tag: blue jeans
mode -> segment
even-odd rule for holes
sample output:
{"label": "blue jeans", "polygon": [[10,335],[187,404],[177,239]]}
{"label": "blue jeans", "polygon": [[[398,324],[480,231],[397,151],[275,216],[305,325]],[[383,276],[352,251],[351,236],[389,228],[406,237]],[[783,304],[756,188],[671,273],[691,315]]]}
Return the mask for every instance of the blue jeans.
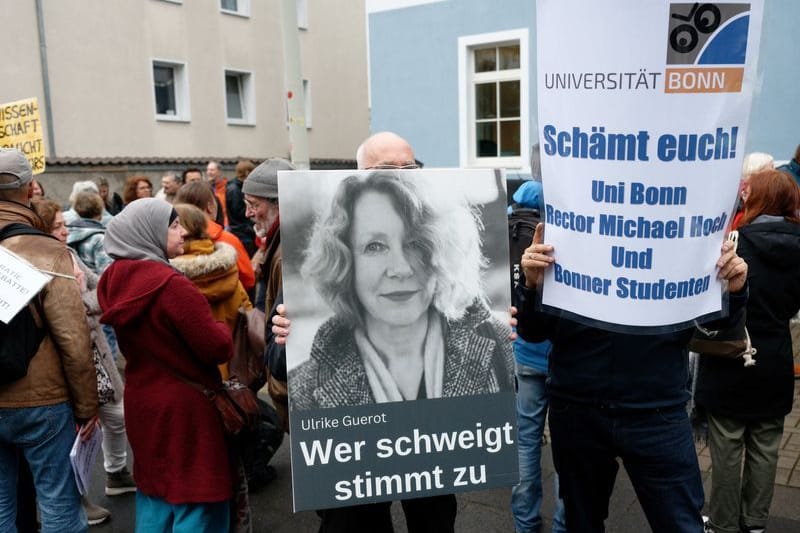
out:
{"label": "blue jeans", "polygon": [[703,486],[688,416],[683,405],[661,409],[611,409],[574,403],[554,398],[550,404],[550,427],[555,465],[560,476],[560,488],[565,506],[567,527],[570,533],[603,533],[610,498],[619,466],[616,458],[621,458],[653,533],[703,533],[702,510],[704,499]]}
{"label": "blue jeans", "polygon": [[0,532],[16,532],[15,519],[17,503],[17,487],[18,469],[17,450],[21,450],[30,466],[34,481],[42,526],[41,533],[62,532],[86,532],[88,527],[71,467],[69,453],[76,435],[75,425],[70,405],[66,402],[48,406],[25,408],[0,408]]}
{"label": "blue jeans", "polygon": [[136,533],[224,533],[229,531],[230,519],[230,502],[171,504],[160,498],[148,496],[137,491],[136,496]]}
{"label": "blue jeans", "polygon": [[[516,363],[517,395],[518,443],[520,483],[512,488],[511,506],[517,533],[538,533],[541,528],[540,510],[543,496],[541,473],[541,447],[548,402],[546,390],[546,375],[530,367]],[[553,519],[553,533],[565,533],[563,503],[558,496],[558,478],[556,474],[555,481],[556,507]]]}

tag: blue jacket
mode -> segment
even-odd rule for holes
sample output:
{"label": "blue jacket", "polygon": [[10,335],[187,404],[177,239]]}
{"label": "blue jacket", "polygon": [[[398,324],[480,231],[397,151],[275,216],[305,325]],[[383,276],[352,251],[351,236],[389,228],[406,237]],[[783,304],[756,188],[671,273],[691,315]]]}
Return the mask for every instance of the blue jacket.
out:
{"label": "blue jacket", "polygon": [[[550,374],[549,391],[551,397],[601,407],[631,409],[648,409],[669,407],[684,404],[688,399],[688,344],[694,329],[688,329],[660,335],[640,335],[616,333],[584,325],[574,321],[535,311],[536,292],[520,284],[517,289],[519,310],[518,319],[518,334],[533,342],[549,339],[553,344],[550,360]],[[730,317],[714,323],[715,328],[723,327],[742,313],[747,297],[747,289],[729,296]]]}
{"label": "blue jacket", "polygon": [[796,182],[800,185],[800,164],[795,159],[791,159],[788,163],[777,168],[777,170],[783,171],[788,173],[794,178]]}
{"label": "blue jacket", "polygon": [[[534,369],[542,373],[546,374],[548,370],[548,357],[552,346],[549,341],[535,343],[518,336],[514,343],[514,352],[517,363]],[[526,181],[512,194],[516,206],[543,211],[544,206],[542,190],[542,183],[538,181]],[[511,215],[515,206],[508,206],[508,214]]]}
{"label": "blue jacket", "polygon": [[79,218],[67,226],[68,230],[67,244],[75,250],[82,261],[94,272],[100,276],[111,263],[113,259],[105,253],[104,240],[105,228],[101,222],[95,220]]}

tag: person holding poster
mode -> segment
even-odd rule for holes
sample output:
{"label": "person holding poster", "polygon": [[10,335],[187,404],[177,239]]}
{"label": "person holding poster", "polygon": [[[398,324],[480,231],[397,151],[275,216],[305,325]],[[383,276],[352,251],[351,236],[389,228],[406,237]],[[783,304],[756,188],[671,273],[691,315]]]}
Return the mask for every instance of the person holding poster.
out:
{"label": "person holding poster", "polygon": [[[380,132],[366,139],[357,150],[358,169],[376,172],[347,177],[339,185],[333,201],[320,218],[307,251],[305,273],[334,309],[335,315],[318,328],[309,359],[290,372],[292,408],[329,407],[457,396],[512,389],[512,358],[508,327],[492,319],[482,303],[480,276],[482,260],[475,217],[465,205],[434,211],[410,180],[394,170],[418,168],[411,145],[393,132]],[[319,531],[349,533],[392,533],[391,501],[318,510],[322,523]],[[454,532],[457,506],[454,493],[401,500],[409,533]],[[291,327],[281,303],[272,319],[275,344],[284,345]],[[349,291],[331,285],[333,274],[351,279]],[[354,376],[350,387],[328,377],[334,368],[338,376]],[[337,256],[346,256],[351,266],[328,266]],[[396,339],[404,337],[405,349],[400,351]],[[450,224],[442,223],[449,216]]]}
{"label": "person holding poster", "polygon": [[[617,458],[621,458],[650,525],[655,533],[699,533],[703,531],[701,510],[704,503],[702,480],[695,450],[691,426],[686,412],[688,361],[686,350],[693,328],[659,334],[620,333],[599,329],[565,318],[543,313],[536,308],[537,286],[541,284],[545,270],[553,265],[556,259],[554,247],[543,242],[544,226],[542,222],[537,228],[533,242],[521,260],[526,283],[518,285],[518,334],[529,341],[550,340],[553,344],[550,360],[550,424],[554,463],[560,479],[560,493],[565,505],[567,530],[571,533],[602,533],[618,468]],[[739,318],[747,298],[747,264],[736,254],[731,243],[726,241],[716,265],[718,278],[728,281],[730,317],[709,324],[710,329],[721,329]]]}

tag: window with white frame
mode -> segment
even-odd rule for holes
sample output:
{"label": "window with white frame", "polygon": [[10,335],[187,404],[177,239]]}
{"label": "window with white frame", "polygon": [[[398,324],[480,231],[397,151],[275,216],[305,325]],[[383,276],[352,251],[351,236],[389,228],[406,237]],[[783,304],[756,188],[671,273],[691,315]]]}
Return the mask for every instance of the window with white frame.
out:
{"label": "window with white frame", "polygon": [[255,123],[253,84],[251,73],[243,71],[226,70],[224,75],[227,123],[231,124],[250,125]]}
{"label": "window with white frame", "polygon": [[459,69],[461,89],[460,100],[460,158],[462,166],[489,167],[521,167],[527,165],[522,156],[527,153],[528,137],[528,106],[527,29],[460,38],[459,43]]}
{"label": "window with white frame", "polygon": [[185,63],[157,60],[153,60],[152,68],[156,118],[160,120],[189,121],[190,117],[189,110],[188,83],[187,69]]}
{"label": "window with white frame", "polygon": [[297,18],[298,29],[308,29],[308,5],[307,0],[296,0]]}
{"label": "window with white frame", "polygon": [[242,16],[249,17],[250,13],[250,0],[220,0],[220,12]]}

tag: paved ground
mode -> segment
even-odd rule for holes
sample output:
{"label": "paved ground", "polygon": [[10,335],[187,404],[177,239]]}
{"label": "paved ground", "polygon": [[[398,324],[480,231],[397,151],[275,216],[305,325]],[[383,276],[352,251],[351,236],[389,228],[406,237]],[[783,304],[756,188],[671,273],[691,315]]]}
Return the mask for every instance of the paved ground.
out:
{"label": "paved ground", "polygon": [[[794,411],[786,420],[786,428],[768,529],[770,533],[800,533],[800,465],[797,458],[800,445],[800,381],[795,389]],[[278,479],[259,493],[251,496],[251,504],[253,509],[255,532],[286,533],[317,532],[318,521],[314,512],[292,513],[288,438],[273,461],[278,473]],[[510,492],[507,488],[459,495],[459,510],[456,531],[468,533],[514,532],[509,506]],[[607,533],[642,533],[650,530],[628,479],[621,468],[612,499],[607,527]],[[110,498],[102,496],[102,465],[98,462],[92,493],[95,502],[112,510],[113,517],[110,523],[91,528],[93,533],[132,533],[134,529],[134,496],[126,495]],[[552,465],[549,445],[544,450],[545,500],[543,506],[543,515],[548,521],[553,513]],[[710,462],[706,448],[699,447],[698,451],[707,492],[710,487]],[[395,504],[393,508],[397,533],[406,531],[399,505]]]}
{"label": "paved ground", "polygon": [[[793,411],[786,419],[768,528],[769,533],[800,533],[800,381],[796,381]],[[254,532],[287,533],[317,532],[318,518],[312,512],[292,513],[292,502],[287,438],[272,463],[278,471],[278,479],[251,498],[254,520]],[[456,527],[457,532],[474,533],[514,532],[514,527],[510,512],[510,490],[505,488],[458,495],[459,511]],[[608,533],[642,533],[650,530],[624,469],[620,469],[611,503],[606,529]],[[92,533],[134,533],[134,495],[126,495],[110,498],[103,496],[103,481],[102,462],[98,460],[92,490],[93,501],[112,510],[113,516],[109,523],[91,528]],[[542,512],[548,524],[553,512],[553,470],[549,445],[543,452],[543,468],[545,495]],[[706,447],[698,445],[698,454],[707,495],[710,488],[710,458]],[[800,321],[793,323],[792,333],[795,344],[795,362],[800,363]],[[397,533],[406,532],[400,507],[396,503],[393,508]],[[549,532],[549,526],[542,531]]]}

